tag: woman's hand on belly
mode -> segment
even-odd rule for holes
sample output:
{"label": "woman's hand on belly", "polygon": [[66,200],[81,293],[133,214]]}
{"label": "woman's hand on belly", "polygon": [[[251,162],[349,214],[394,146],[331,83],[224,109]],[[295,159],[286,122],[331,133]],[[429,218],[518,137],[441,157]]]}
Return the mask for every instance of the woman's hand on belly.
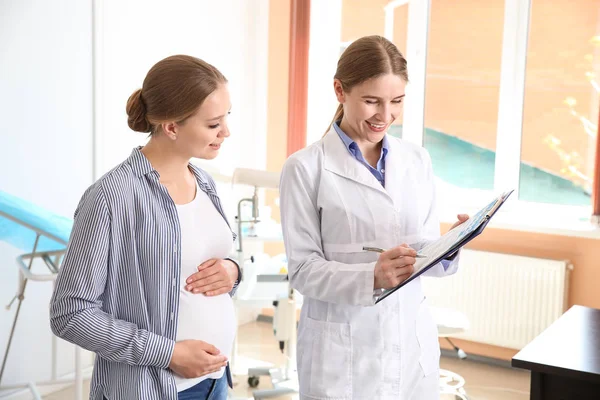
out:
{"label": "woman's hand on belly", "polygon": [[190,276],[186,281],[186,285],[185,289],[196,294],[200,293],[206,296],[215,296],[230,292],[238,278],[238,269],[235,263],[229,260],[217,259],[211,259],[198,266],[198,271]]}
{"label": "woman's hand on belly", "polygon": [[215,346],[199,340],[185,340],[176,342],[172,357],[169,366],[172,371],[184,378],[197,378],[218,371],[227,365],[227,359],[224,355],[220,355],[219,351]]}

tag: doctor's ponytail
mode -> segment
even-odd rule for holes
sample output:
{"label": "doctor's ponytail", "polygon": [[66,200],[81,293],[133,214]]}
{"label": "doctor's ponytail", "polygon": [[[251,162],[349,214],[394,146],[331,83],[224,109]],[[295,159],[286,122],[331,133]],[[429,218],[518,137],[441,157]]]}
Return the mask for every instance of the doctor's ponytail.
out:
{"label": "doctor's ponytail", "polygon": [[344,114],[343,104],[339,104],[337,109],[334,115],[334,117],[326,131],[324,135],[328,134],[327,133],[331,128],[335,122],[339,121],[343,118]]}
{"label": "doctor's ponytail", "polygon": [[[333,79],[339,79],[344,92],[350,92],[353,87],[367,80],[386,74],[391,73],[400,77],[406,82],[408,82],[407,61],[398,49],[393,43],[381,36],[375,35],[360,38],[350,44],[341,55],[337,65],[337,69]],[[334,123],[342,119],[344,115],[343,104],[339,104],[333,119],[325,134],[329,131]]]}

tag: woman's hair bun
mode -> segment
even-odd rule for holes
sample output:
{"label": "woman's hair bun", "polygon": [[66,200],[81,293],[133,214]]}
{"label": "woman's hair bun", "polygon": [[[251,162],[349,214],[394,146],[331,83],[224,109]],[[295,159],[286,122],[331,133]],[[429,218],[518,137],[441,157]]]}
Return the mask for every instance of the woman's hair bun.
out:
{"label": "woman's hair bun", "polygon": [[131,129],[138,132],[148,133],[152,132],[152,126],[148,120],[146,115],[147,111],[142,96],[142,89],[135,90],[127,101],[126,110],[128,117],[128,124]]}

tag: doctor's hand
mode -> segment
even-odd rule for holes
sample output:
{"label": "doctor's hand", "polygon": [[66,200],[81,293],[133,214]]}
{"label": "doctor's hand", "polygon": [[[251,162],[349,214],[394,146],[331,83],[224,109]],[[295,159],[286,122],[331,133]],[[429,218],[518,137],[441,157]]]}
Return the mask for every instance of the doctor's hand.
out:
{"label": "doctor's hand", "polygon": [[469,219],[469,215],[465,214],[459,214],[457,215],[458,221],[453,224],[450,229],[451,230],[460,225]]}
{"label": "doctor's hand", "polygon": [[414,270],[415,257],[417,252],[406,244],[404,244],[381,253],[375,267],[374,289],[389,289],[395,287],[407,279],[411,275]]}
{"label": "doctor's hand", "polygon": [[227,365],[227,359],[224,355],[220,355],[220,351],[215,346],[199,340],[184,340],[175,343],[174,350],[168,367],[174,372],[184,378],[195,378],[219,371],[223,367]]}
{"label": "doctor's hand", "polygon": [[203,294],[207,296],[215,296],[230,292],[238,278],[238,270],[236,264],[230,260],[216,259],[211,259],[198,266],[198,271],[190,276],[186,281],[186,285],[185,289],[195,294]]}

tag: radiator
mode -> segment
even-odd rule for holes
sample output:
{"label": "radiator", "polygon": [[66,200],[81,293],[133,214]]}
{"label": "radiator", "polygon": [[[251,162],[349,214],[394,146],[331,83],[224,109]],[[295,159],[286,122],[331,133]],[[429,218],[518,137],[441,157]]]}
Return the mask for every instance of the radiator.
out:
{"label": "radiator", "polygon": [[429,304],[436,307],[449,308],[462,312],[468,317],[470,324],[469,329],[456,337],[471,341],[520,350],[566,311],[569,276],[573,266],[568,262],[470,250],[461,251],[458,273],[442,278],[425,277],[422,281]]}

